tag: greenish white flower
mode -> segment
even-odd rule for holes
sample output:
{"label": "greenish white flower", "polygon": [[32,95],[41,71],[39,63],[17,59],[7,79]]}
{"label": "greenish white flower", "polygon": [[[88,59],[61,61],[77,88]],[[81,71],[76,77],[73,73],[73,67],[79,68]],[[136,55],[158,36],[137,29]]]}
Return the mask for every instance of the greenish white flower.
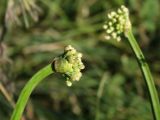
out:
{"label": "greenish white flower", "polygon": [[61,73],[65,76],[67,80],[66,79],[66,84],[69,86],[71,86],[73,81],[79,81],[82,75],[81,70],[84,69],[84,65],[81,60],[82,56],[83,55],[75,50],[77,49],[75,49],[70,45],[68,45],[65,49],[63,54],[60,56],[56,58],[55,59],[52,65],[53,70],[56,72]]}
{"label": "greenish white flower", "polygon": [[129,12],[127,8],[123,5],[116,11],[113,11],[108,14],[107,16],[108,18],[106,22],[103,27],[105,29],[107,36],[106,34],[105,39],[109,40],[110,39],[116,39],[118,41],[122,40],[121,39],[121,34],[125,33],[123,34],[125,34],[126,31],[127,33],[128,28],[129,30],[131,26],[129,18]]}

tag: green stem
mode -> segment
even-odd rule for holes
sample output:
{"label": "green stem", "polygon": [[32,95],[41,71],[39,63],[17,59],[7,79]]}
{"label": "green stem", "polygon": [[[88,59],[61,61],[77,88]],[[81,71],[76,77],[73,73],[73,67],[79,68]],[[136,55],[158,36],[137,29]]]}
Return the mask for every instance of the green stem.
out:
{"label": "green stem", "polygon": [[54,72],[51,67],[51,64],[48,65],[38,71],[28,82],[23,89],[16,104],[16,105],[10,120],[20,120],[23,112],[27,103],[27,102],[29,98],[29,97],[34,89],[43,79],[49,75]]}
{"label": "green stem", "polygon": [[103,73],[105,74],[103,75],[98,88],[97,94],[96,105],[96,109],[95,120],[99,120],[100,118],[100,101],[102,97],[103,92],[105,87],[106,80],[107,80],[109,75],[107,73]]}
{"label": "green stem", "polygon": [[100,114],[99,116],[100,110],[99,111],[100,107],[100,98],[97,98],[96,103],[96,109],[95,120],[99,120],[99,118]]}
{"label": "green stem", "polygon": [[154,82],[153,78],[152,77],[149,67],[141,50],[136,40],[133,35],[132,30],[130,30],[126,33],[126,37],[127,37],[132,48],[137,58],[143,74],[145,79],[146,84],[149,91],[149,94],[151,99],[152,109],[154,114],[154,118],[157,120],[160,120],[160,105],[158,96]]}

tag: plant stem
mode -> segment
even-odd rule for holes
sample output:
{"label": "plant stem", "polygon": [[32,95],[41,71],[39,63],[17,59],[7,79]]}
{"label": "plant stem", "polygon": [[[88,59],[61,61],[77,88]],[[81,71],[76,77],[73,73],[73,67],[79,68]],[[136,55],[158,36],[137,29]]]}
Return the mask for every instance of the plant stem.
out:
{"label": "plant stem", "polygon": [[99,111],[100,107],[100,100],[101,99],[97,98],[96,103],[96,109],[95,120],[99,120],[100,114],[99,116],[100,113],[100,109]]}
{"label": "plant stem", "polygon": [[[7,13],[8,1],[6,0],[4,4],[5,8],[4,15],[3,13],[1,24],[2,27],[0,37],[0,58],[2,56],[4,51],[3,52],[3,48],[2,44],[4,40],[7,33],[7,27],[5,17]],[[3,5],[3,2],[2,3]]]}
{"label": "plant stem", "polygon": [[51,64],[48,65],[41,69],[34,75],[33,76],[28,82],[23,89],[16,104],[16,105],[10,120],[20,120],[23,112],[27,103],[28,100],[31,94],[34,89],[43,79],[49,75],[54,72],[51,67]]}
{"label": "plant stem", "polygon": [[142,52],[136,40],[133,35],[131,28],[126,34],[126,38],[127,37],[132,48],[136,56],[139,63],[139,67],[140,66],[145,79],[146,84],[148,89],[151,101],[151,102],[153,113],[155,120],[160,120],[160,105],[158,96],[154,82],[153,78],[148,65]]}
{"label": "plant stem", "polygon": [[106,73],[104,73],[100,82],[97,93],[96,105],[96,109],[95,120],[99,120],[100,118],[100,101],[102,97],[105,86],[106,80],[107,80],[109,75]]}

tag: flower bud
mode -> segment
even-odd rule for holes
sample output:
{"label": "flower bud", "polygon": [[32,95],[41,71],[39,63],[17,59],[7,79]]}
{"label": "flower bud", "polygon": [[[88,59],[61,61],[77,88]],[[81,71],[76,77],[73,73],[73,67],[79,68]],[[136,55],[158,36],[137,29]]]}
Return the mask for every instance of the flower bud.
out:
{"label": "flower bud", "polygon": [[81,60],[82,56],[82,54],[78,52],[70,45],[69,45],[64,49],[64,53],[60,56],[56,58],[55,59],[53,63],[52,64],[52,69],[56,72],[61,73],[65,76],[66,76],[67,81],[66,82],[67,85],[70,86],[71,86],[73,81],[79,81],[82,75],[81,70],[84,69],[84,65]]}
{"label": "flower bud", "polygon": [[129,11],[123,4],[117,11],[113,11],[108,14],[108,16],[107,14],[108,18],[107,22],[103,25],[104,30],[105,29],[107,36],[106,34],[105,39],[109,40],[110,39],[117,39],[115,40],[120,41],[121,39],[121,34],[124,33],[124,36],[128,30],[131,29],[131,26],[129,18]]}

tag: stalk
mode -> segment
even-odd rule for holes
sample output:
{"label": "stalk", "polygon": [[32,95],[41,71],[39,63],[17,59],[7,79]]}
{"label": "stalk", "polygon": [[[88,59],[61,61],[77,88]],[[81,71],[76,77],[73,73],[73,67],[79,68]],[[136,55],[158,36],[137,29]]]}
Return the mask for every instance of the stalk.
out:
{"label": "stalk", "polygon": [[105,86],[106,81],[108,78],[108,74],[106,73],[104,73],[101,80],[100,81],[100,82],[97,93],[96,106],[95,120],[99,120],[100,118],[100,101],[102,97]]}
{"label": "stalk", "polygon": [[34,75],[33,76],[28,82],[23,89],[16,104],[16,105],[10,120],[20,120],[21,117],[26,105],[29,98],[29,97],[34,89],[42,80],[48,76],[53,73],[53,71],[51,67],[51,64],[48,65],[41,69]]}
{"label": "stalk", "polygon": [[152,75],[148,65],[142,52],[132,32],[132,30],[130,30],[125,34],[128,39],[130,45],[134,52],[134,54],[135,54],[142,72],[145,79],[146,84],[149,92],[152,108],[154,116],[154,117],[156,120],[160,120],[160,104],[157,91],[156,89]]}

